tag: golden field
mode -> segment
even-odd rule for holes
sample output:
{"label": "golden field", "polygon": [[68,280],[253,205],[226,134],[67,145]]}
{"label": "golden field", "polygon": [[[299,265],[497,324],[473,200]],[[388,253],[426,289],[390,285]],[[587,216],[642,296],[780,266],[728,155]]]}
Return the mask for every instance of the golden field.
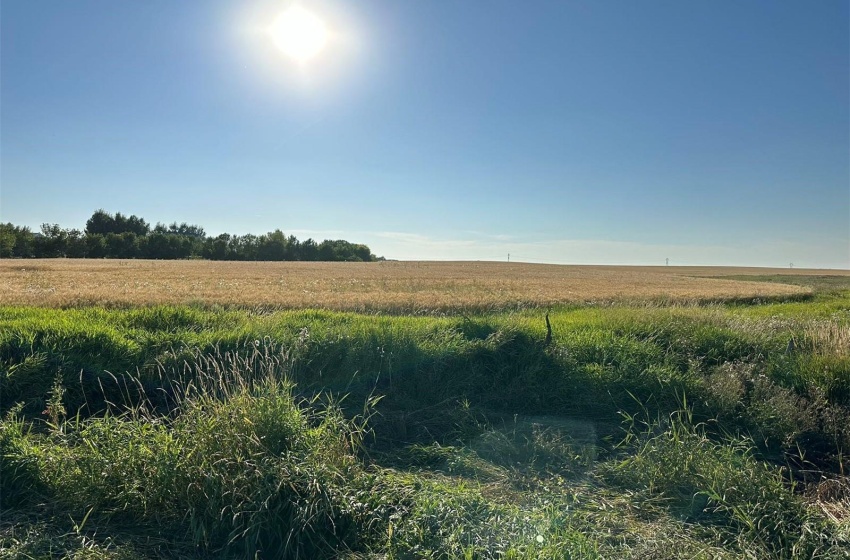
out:
{"label": "golden field", "polygon": [[0,259],[0,304],[60,307],[82,305],[134,305],[196,303],[284,308],[318,307],[338,310],[419,312],[455,309],[488,309],[541,306],[570,303],[646,300],[655,301],[697,301],[742,298],[792,296],[809,293],[806,287],[723,278],[729,276],[782,274],[850,276],[847,270],[818,271],[798,269],[679,267],[579,266],[483,262],[387,262],[365,263],[172,261],[65,259],[20,260]]}

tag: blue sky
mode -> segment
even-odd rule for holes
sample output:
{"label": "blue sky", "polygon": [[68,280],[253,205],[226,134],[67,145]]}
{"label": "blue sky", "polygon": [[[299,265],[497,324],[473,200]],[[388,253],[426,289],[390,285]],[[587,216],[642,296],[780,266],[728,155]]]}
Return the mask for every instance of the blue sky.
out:
{"label": "blue sky", "polygon": [[208,233],[262,233],[278,228],[302,238],[338,238],[367,243],[376,254],[402,259],[476,259],[601,264],[691,264],[850,268],[850,15],[847,2],[491,1],[300,0],[299,4],[323,19],[332,35],[318,57],[300,65],[277,50],[264,30],[292,2],[199,0],[95,1],[3,0],[0,17],[0,220],[37,228],[43,221],[80,229],[96,208],[139,215],[151,222],[186,221],[204,226]]}

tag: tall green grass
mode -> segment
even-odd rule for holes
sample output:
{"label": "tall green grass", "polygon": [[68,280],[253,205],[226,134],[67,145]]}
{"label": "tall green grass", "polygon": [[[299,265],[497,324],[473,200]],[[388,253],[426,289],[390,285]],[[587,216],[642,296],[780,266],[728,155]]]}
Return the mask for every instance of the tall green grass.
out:
{"label": "tall green grass", "polygon": [[[227,365],[212,358],[202,364],[211,368],[189,385],[176,388],[172,411],[166,415],[154,414],[145,400],[86,419],[65,417],[63,411],[55,412],[58,422],[35,434],[13,413],[3,422],[0,440],[3,454],[4,506],[37,502],[39,497],[50,499],[52,509],[71,511],[103,524],[120,523],[152,525],[204,549],[245,557],[314,558],[346,546],[354,537],[351,527],[359,514],[350,498],[361,470],[353,456],[363,434],[358,419],[346,419],[333,403],[304,402],[293,396],[291,383],[275,374],[259,375],[248,369],[225,369]],[[274,363],[266,372],[274,372]]]}
{"label": "tall green grass", "polygon": [[[57,374],[68,391],[64,402],[72,413],[95,414],[139,391],[125,376],[133,376],[149,398],[169,399],[162,379],[186,375],[186,366],[206,354],[220,355],[271,344],[281,348],[289,365],[289,375],[305,393],[320,391],[351,395],[351,403],[375,394],[386,395],[380,424],[386,437],[404,440],[443,434],[451,438],[461,401],[497,413],[559,414],[612,423],[621,409],[634,414],[638,402],[668,413],[677,407],[677,394],[692,395],[696,414],[704,419],[720,416],[735,429],[743,429],[775,451],[792,451],[810,439],[819,456],[839,456],[847,446],[845,433],[828,425],[850,399],[850,356],[841,349],[849,329],[847,317],[802,319],[796,311],[764,318],[752,316],[751,308],[713,306],[708,308],[577,308],[552,312],[555,345],[547,349],[542,343],[546,328],[539,313],[531,312],[469,317],[392,317],[309,311],[254,315],[248,311],[163,307],[123,310],[82,309],[56,310],[10,308],[0,311],[1,408],[21,403],[29,416],[38,416]],[[765,402],[774,402],[778,416],[765,409]],[[796,341],[795,351],[787,351],[791,340]],[[831,450],[824,447],[827,440],[834,440]],[[807,419],[793,412],[803,409]]]}
{"label": "tall green grass", "polygon": [[844,558],[850,544],[850,495],[820,490],[845,485],[850,437],[846,298],[762,306],[588,307],[552,310],[553,343],[547,346],[542,312],[533,310],[476,316],[398,317],[317,311],[263,312],[194,307],[157,307],[133,309],[0,309],[0,476],[0,498],[5,524],[0,527],[0,558],[54,555],[76,557],[455,558]]}

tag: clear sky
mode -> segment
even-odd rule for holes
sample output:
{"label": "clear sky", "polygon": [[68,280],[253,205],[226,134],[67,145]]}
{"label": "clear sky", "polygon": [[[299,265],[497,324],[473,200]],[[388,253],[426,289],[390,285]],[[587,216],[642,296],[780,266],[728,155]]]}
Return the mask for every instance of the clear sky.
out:
{"label": "clear sky", "polygon": [[289,1],[154,0],[2,0],[0,14],[0,220],[37,229],[43,221],[81,229],[95,209],[139,215],[151,222],[185,221],[202,225],[208,233],[263,233],[278,228],[304,239],[340,238],[369,244],[374,253],[397,259],[482,259],[596,264],[684,264],[850,268],[850,15],[847,1],[682,1],[301,0],[300,5],[324,22],[330,35],[323,51],[305,63],[293,60],[276,47],[266,31]]}

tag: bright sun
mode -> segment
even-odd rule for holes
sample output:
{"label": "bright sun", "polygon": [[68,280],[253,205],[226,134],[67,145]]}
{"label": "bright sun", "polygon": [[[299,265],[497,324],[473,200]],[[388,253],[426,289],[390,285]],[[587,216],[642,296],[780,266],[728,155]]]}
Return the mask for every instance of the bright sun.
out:
{"label": "bright sun", "polygon": [[323,21],[311,12],[299,6],[295,5],[278,15],[270,27],[269,32],[273,42],[280,50],[300,63],[305,63],[319,54],[327,43],[328,31]]}

